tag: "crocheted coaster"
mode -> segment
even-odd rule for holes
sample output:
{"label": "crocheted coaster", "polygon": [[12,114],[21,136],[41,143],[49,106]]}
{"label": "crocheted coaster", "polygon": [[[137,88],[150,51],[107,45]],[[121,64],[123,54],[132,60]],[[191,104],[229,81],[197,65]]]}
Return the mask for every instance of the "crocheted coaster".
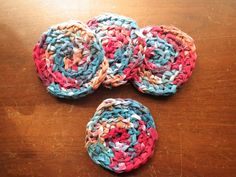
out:
{"label": "crocheted coaster", "polygon": [[93,92],[103,81],[105,77],[108,66],[108,62],[105,58],[103,49],[101,44],[97,38],[89,28],[84,24],[78,21],[71,21],[63,23],[50,27],[47,31],[43,33],[41,39],[36,45],[34,49],[33,55],[38,74],[41,79],[46,86],[49,92],[58,97],[65,98],[74,98],[81,97]]}
{"label": "crocheted coaster", "polygon": [[163,96],[174,94],[177,90],[177,88],[187,81],[189,77],[190,77],[195,66],[195,62],[197,57],[196,52],[196,48],[193,39],[188,35],[177,28],[172,26],[155,26],[153,27],[148,27],[141,29],[142,34],[145,38],[147,47],[145,54],[145,58],[143,63],[138,70],[137,74],[134,78],[133,82],[134,86],[138,88],[139,91],[150,94],[155,95],[165,95]]}
{"label": "crocheted coaster", "polygon": [[125,84],[131,76],[133,69],[137,67],[141,64],[144,57],[143,47],[145,47],[145,43],[144,39],[140,37],[136,34],[139,29],[135,21],[127,17],[122,16],[114,14],[108,14],[101,15],[92,19],[87,22],[88,26],[95,32],[101,41],[105,51],[105,55],[109,62],[109,66],[106,78],[102,85],[109,88],[114,87]]}
{"label": "crocheted coaster", "polygon": [[155,126],[154,121],[148,109],[144,106],[138,102],[130,99],[106,99],[99,105],[94,115],[87,125],[86,146],[89,155],[94,162],[108,169],[117,173],[127,172],[137,168],[142,164],[146,163],[147,159],[153,154],[154,148],[154,144],[158,137]]}

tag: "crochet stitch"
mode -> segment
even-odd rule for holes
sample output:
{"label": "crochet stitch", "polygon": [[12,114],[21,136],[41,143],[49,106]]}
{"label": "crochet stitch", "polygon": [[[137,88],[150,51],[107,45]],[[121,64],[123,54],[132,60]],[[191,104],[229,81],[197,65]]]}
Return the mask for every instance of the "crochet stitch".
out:
{"label": "crochet stitch", "polygon": [[87,22],[88,26],[95,32],[102,43],[103,47],[105,51],[105,55],[109,62],[109,66],[106,78],[102,85],[109,88],[119,86],[125,84],[132,74],[132,71],[141,64],[144,57],[143,51],[145,46],[145,42],[143,38],[142,38],[137,35],[139,28],[134,20],[130,19],[130,18],[114,14],[107,13],[99,16],[92,19]]}
{"label": "crochet stitch", "polygon": [[87,125],[86,146],[89,155],[94,162],[108,169],[117,173],[127,172],[137,168],[141,165],[147,162],[148,158],[153,154],[155,141],[159,138],[155,127],[154,121],[147,107],[136,101],[129,99],[106,99],[99,105],[94,115]]}
{"label": "crochet stitch", "polygon": [[76,98],[81,97],[93,92],[104,80],[108,66],[108,62],[105,58],[103,49],[101,44],[93,32],[84,24],[78,21],[71,21],[63,23],[50,27],[47,31],[43,33],[41,39],[35,46],[33,55],[37,71],[40,78],[47,87],[48,91],[57,97],[66,98]]}
{"label": "crochet stitch", "polygon": [[181,85],[186,82],[191,75],[193,70],[195,66],[195,62],[197,57],[196,52],[196,48],[193,39],[188,35],[177,28],[172,26],[167,26],[161,25],[163,26],[144,27],[146,28],[141,29],[142,35],[145,37],[146,41],[147,48],[145,52],[145,58],[142,65],[137,70],[133,76],[133,83],[136,88],[141,92],[150,94],[155,95],[162,95],[166,96],[169,95],[174,94]]}

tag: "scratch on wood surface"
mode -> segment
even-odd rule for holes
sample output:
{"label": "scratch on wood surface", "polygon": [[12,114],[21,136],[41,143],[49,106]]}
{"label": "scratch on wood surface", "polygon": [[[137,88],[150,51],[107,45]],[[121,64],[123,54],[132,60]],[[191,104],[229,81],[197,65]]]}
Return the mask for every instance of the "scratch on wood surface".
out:
{"label": "scratch on wood surface", "polygon": [[157,176],[158,176],[156,172],[156,170],[151,163],[150,168],[151,166],[152,176],[156,177]]}
{"label": "scratch on wood surface", "polygon": [[222,158],[227,160],[228,162],[233,161],[230,157],[231,156],[226,156],[228,155],[224,154],[224,152],[220,153],[219,152],[219,156],[223,157]]}
{"label": "scratch on wood surface", "polygon": [[68,113],[71,113],[73,111],[74,107],[74,105],[71,105],[69,110]]}
{"label": "scratch on wood surface", "polygon": [[209,21],[210,21],[216,24],[221,24],[220,21],[219,21],[214,18],[213,19],[211,15],[208,15],[207,17]]}
{"label": "scratch on wood surface", "polygon": [[6,154],[7,154],[9,158],[16,158],[17,154],[18,153],[12,152],[6,152]]}
{"label": "scratch on wood surface", "polygon": [[58,108],[58,110],[57,108],[53,114],[53,116],[56,116],[60,113],[61,109],[62,108]]}
{"label": "scratch on wood surface", "polygon": [[92,177],[91,176],[90,172],[87,173],[88,177]]}
{"label": "scratch on wood surface", "polygon": [[16,109],[15,111],[14,107],[5,107],[5,110],[7,114],[7,117],[10,119],[20,116],[20,114]]}

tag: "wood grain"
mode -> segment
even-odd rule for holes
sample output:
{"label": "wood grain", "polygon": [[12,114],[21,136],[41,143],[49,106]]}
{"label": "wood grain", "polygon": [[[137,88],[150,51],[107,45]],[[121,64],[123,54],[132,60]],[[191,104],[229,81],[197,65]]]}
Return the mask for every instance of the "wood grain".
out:
{"label": "wood grain", "polygon": [[[233,177],[236,173],[236,57],[236,2],[232,0],[223,1],[219,0],[172,0],[168,1],[162,0],[142,0],[136,1],[121,0],[117,1],[105,0],[88,0],[84,1],[70,0],[66,1],[58,0],[45,1],[31,0],[5,1],[1,0],[0,11],[0,96],[0,177],[55,177],[118,176],[94,164],[90,159],[84,147],[85,128],[86,124],[93,114],[97,105],[105,99],[110,97],[133,98],[148,106],[157,124],[160,135],[160,139],[156,146],[154,157],[146,164],[133,172],[119,176],[162,177]],[[157,98],[138,93],[131,85],[119,87],[112,90],[101,88],[93,94],[84,98],[74,101],[59,100],[50,95],[37,77],[32,57],[32,49],[42,33],[51,25],[72,19],[78,19],[84,21],[103,12],[113,12],[132,17],[141,27],[158,24],[175,25],[192,36],[196,42],[198,57],[196,68],[190,80],[176,95],[166,98]]]}

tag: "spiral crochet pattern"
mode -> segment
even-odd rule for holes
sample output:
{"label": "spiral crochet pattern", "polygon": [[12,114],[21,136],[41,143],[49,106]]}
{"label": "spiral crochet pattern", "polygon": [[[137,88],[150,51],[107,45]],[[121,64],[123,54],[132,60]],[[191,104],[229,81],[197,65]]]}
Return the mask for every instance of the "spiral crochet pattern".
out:
{"label": "spiral crochet pattern", "polygon": [[197,57],[196,52],[196,48],[193,39],[188,35],[177,28],[172,26],[164,26],[160,26],[148,27],[141,29],[142,34],[146,40],[147,48],[145,52],[145,59],[133,78],[133,82],[134,86],[138,88],[139,91],[150,94],[155,95],[162,95],[166,96],[169,95],[174,94],[181,85],[186,82],[191,75],[193,70],[195,66],[195,62]]}
{"label": "spiral crochet pattern", "polygon": [[35,46],[33,55],[37,71],[39,76],[45,85],[46,85],[49,92],[58,97],[65,98],[76,98],[81,97],[93,92],[102,83],[105,78],[108,66],[108,62],[104,56],[104,51],[100,42],[90,29],[84,24],[78,21],[70,21],[68,22],[62,23],[51,27],[43,34],[39,42]]}
{"label": "spiral crochet pattern", "polygon": [[144,164],[153,153],[154,149],[154,144],[158,137],[153,119],[148,109],[144,106],[138,102],[130,99],[106,99],[99,105],[94,115],[87,125],[86,145],[89,155],[94,162],[108,169],[117,173],[127,172],[137,168],[141,165]]}
{"label": "spiral crochet pattern", "polygon": [[136,32],[139,28],[134,20],[130,19],[130,18],[114,14],[106,14],[98,16],[92,19],[87,22],[88,26],[95,32],[102,43],[103,47],[105,51],[105,55],[109,62],[109,66],[106,78],[102,85],[109,88],[119,86],[125,84],[132,75],[133,70],[141,64],[144,57],[143,51],[145,46],[145,42],[143,38],[139,37]]}

